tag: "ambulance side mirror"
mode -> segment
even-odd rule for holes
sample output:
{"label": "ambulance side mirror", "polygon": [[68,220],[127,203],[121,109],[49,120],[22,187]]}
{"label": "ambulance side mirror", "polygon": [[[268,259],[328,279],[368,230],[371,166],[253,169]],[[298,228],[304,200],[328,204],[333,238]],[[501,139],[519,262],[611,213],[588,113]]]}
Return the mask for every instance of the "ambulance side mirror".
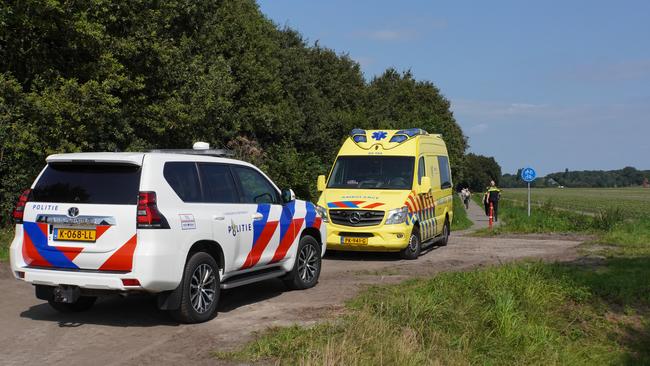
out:
{"label": "ambulance side mirror", "polygon": [[431,189],[431,181],[430,177],[425,176],[421,178],[420,187],[420,192],[418,193],[429,193]]}
{"label": "ambulance side mirror", "polygon": [[324,175],[319,175],[317,179],[317,190],[320,192],[324,191],[326,187],[326,179]]}

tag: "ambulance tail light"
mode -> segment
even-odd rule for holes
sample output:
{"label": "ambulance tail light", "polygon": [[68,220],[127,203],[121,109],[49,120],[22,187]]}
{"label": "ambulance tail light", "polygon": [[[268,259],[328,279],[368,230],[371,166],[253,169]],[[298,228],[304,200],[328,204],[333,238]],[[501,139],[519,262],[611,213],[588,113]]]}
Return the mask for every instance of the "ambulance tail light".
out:
{"label": "ambulance tail light", "polygon": [[157,202],[156,193],[151,191],[139,192],[137,208],[137,228],[142,229],[160,229],[169,228],[168,222],[158,209]]}
{"label": "ambulance tail light", "polygon": [[24,211],[29,198],[30,192],[31,194],[31,189],[26,189],[20,196],[18,202],[17,202],[13,211],[12,216],[16,224],[22,224],[24,216]]}

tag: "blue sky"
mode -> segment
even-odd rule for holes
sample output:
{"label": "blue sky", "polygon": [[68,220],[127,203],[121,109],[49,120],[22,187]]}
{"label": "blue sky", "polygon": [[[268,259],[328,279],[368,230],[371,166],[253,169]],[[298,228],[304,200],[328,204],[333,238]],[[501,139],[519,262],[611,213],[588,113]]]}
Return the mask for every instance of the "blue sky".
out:
{"label": "blue sky", "polygon": [[315,41],[340,53],[347,53],[360,64],[368,80],[389,67],[412,71],[416,78],[434,82],[451,102],[455,116],[469,139],[470,151],[495,157],[505,172],[514,172],[517,168],[530,165],[543,174],[555,171],[593,169],[617,169],[628,165],[650,170],[650,1],[435,1],[329,1],[259,0],[261,10],[277,24],[297,29],[311,44]]}

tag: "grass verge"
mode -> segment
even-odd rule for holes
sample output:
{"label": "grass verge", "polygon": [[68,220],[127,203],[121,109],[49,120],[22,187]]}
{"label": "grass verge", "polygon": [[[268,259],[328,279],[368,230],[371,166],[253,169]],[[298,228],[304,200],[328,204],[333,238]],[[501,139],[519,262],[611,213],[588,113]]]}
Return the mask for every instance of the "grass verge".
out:
{"label": "grass verge", "polygon": [[548,264],[540,262],[526,262],[456,273],[443,273],[428,279],[411,280],[398,285],[372,287],[347,304],[348,312],[342,318],[308,327],[272,328],[261,334],[259,338],[236,351],[216,353],[219,358],[248,362],[264,360],[284,364],[352,364],[356,365],[387,364],[411,365],[434,364],[570,364],[580,365],[603,364],[650,364],[650,220],[646,217],[630,217],[617,210],[603,211],[593,217],[555,209],[549,204],[533,211],[532,217],[528,218],[525,206],[503,201],[500,216],[502,224],[491,231],[483,231],[483,235],[496,235],[500,233],[595,233],[599,243],[607,243],[600,252],[606,257],[590,257],[568,264]]}
{"label": "grass verge", "polygon": [[456,195],[454,195],[453,200],[453,213],[454,213],[452,226],[451,229],[453,231],[469,229],[474,223],[468,218],[467,213],[463,204],[460,198]]}
{"label": "grass verge", "polygon": [[550,201],[540,207],[535,207],[531,212],[531,217],[527,216],[527,204],[513,201],[503,200],[499,204],[499,220],[503,222],[492,230],[486,229],[478,231],[476,235],[496,235],[506,233],[578,233],[595,235],[599,243],[618,245],[628,250],[638,247],[650,246],[650,216],[631,215],[620,209],[605,209],[592,216],[570,211],[556,209]]}
{"label": "grass verge", "polygon": [[[599,272],[583,265],[565,265],[528,262],[465,272],[440,274],[430,279],[411,280],[399,285],[372,287],[348,304],[349,313],[338,320],[305,328],[296,326],[270,329],[239,351],[215,354],[218,358],[242,361],[271,360],[280,364],[353,364],[358,365],[385,364],[408,365],[439,364],[585,364],[637,364],[650,363],[650,324],[646,315],[650,300],[649,292],[650,258],[609,263]],[[632,275],[637,281],[623,281]]]}
{"label": "grass verge", "polygon": [[7,261],[9,257],[9,248],[14,235],[14,230],[13,226],[8,228],[0,228],[0,261]]}

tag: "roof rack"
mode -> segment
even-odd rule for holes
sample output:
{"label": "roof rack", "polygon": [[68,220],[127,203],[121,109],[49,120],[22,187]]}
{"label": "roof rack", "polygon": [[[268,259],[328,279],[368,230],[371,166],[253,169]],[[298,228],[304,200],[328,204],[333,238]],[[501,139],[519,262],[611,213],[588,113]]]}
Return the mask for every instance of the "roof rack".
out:
{"label": "roof rack", "polygon": [[224,157],[234,157],[235,155],[233,151],[225,149],[154,149],[147,152],[154,153],[165,153],[176,154],[199,155],[203,156]]}

